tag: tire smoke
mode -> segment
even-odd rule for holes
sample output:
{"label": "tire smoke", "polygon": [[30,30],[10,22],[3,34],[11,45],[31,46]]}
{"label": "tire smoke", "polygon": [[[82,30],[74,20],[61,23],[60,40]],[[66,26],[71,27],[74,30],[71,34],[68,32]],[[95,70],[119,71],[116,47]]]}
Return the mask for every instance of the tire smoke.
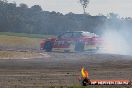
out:
{"label": "tire smoke", "polygon": [[104,32],[102,36],[103,41],[102,45],[102,49],[99,51],[102,53],[119,54],[122,55],[131,55],[132,51],[132,47],[129,45],[131,45],[128,38],[126,38],[125,34],[122,33],[124,32],[120,32],[115,30],[108,30]]}

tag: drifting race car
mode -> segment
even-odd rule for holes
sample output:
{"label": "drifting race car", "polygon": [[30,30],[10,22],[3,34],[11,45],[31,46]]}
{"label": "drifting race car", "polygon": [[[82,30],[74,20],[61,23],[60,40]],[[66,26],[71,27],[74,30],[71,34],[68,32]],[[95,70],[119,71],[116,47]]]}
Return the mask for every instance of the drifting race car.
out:
{"label": "drifting race car", "polygon": [[72,32],[66,32],[60,35],[56,38],[51,38],[41,41],[40,46],[40,48],[41,50],[45,50],[47,52],[55,51],[64,52],[74,52],[78,51],[76,52],[80,51],[78,52],[87,51],[91,51],[95,50],[94,51],[99,49],[100,47],[101,42],[101,38],[97,35],[93,33],[82,31],[74,31]]}

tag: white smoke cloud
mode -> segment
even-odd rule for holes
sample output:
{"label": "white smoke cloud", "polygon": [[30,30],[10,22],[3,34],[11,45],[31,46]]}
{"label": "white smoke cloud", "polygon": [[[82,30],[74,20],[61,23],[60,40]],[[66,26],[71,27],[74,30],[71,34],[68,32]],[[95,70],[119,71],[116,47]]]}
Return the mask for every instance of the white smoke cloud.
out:
{"label": "white smoke cloud", "polygon": [[132,51],[132,46],[130,46],[129,39],[128,39],[124,36],[126,35],[118,31],[112,30],[108,30],[104,32],[102,36],[103,40],[102,49],[101,48],[100,52],[105,53],[116,54],[127,55],[131,55]]}

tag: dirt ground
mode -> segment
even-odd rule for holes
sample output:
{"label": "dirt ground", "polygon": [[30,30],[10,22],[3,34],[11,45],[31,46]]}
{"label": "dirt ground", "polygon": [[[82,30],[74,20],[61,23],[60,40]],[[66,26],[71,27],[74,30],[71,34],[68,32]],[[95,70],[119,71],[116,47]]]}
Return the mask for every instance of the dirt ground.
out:
{"label": "dirt ground", "polygon": [[44,56],[43,57],[28,59],[29,58],[25,59],[20,58],[16,59],[0,59],[0,88],[42,88],[45,86],[79,86],[80,84],[78,80],[79,77],[81,73],[80,72],[81,65],[82,66],[84,66],[89,72],[90,79],[127,79],[131,80],[132,78],[132,56],[119,55],[105,54],[98,54],[78,53],[54,53],[56,52],[48,53],[43,52],[40,54]]}

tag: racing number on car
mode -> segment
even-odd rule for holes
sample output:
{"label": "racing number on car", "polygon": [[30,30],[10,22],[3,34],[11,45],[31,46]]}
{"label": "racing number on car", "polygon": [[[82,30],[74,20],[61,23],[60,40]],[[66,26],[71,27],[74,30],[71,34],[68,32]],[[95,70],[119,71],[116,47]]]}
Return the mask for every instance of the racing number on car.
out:
{"label": "racing number on car", "polygon": [[70,42],[66,41],[57,41],[53,44],[56,46],[69,46],[70,44]]}

